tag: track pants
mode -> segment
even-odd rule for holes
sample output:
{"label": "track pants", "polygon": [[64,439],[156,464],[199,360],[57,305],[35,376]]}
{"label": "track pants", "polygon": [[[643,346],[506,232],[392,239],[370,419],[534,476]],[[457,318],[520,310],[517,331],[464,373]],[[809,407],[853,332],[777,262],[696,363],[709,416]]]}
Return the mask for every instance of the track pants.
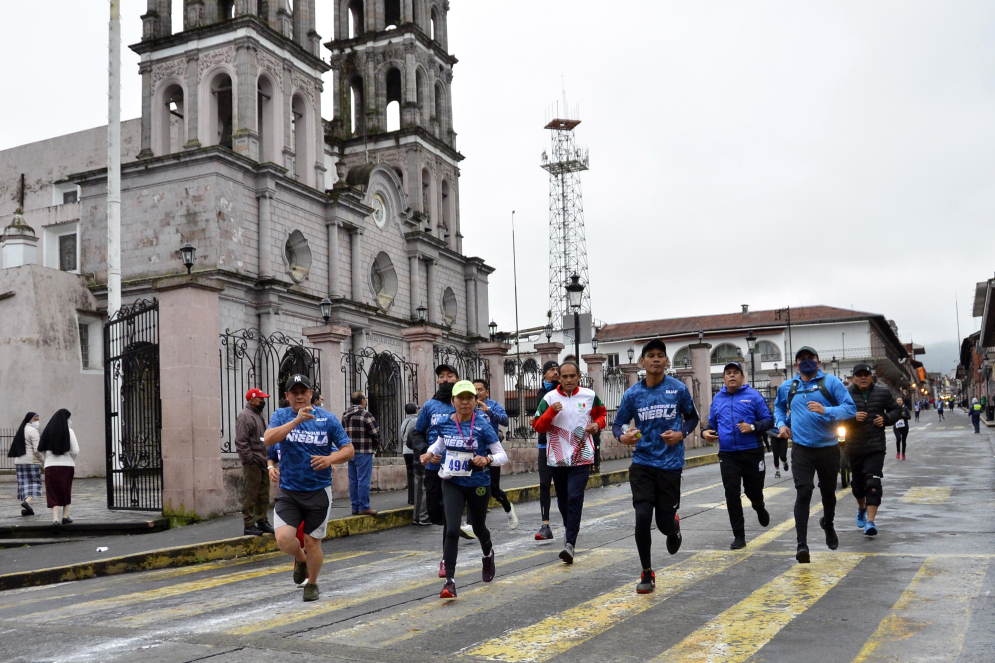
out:
{"label": "track pants", "polygon": [[547,448],[538,448],[538,468],[540,483],[540,497],[541,519],[544,523],[550,519],[551,496],[551,489],[552,477],[550,469],[547,465]]}
{"label": "track pants", "polygon": [[726,503],[734,537],[745,537],[745,523],[741,495],[741,487],[750,501],[754,510],[760,512],[765,508],[763,492],[765,473],[765,466],[763,448],[755,451],[719,452],[720,470],[725,491]]}
{"label": "track pants", "polygon": [[445,529],[443,551],[447,580],[454,579],[457,560],[460,535],[459,526],[464,508],[471,514],[473,531],[479,541],[484,556],[490,555],[492,547],[490,534],[486,526],[487,507],[490,499],[489,487],[468,487],[459,485],[447,480],[441,480],[441,489],[445,507],[446,521],[453,524]]}
{"label": "track pants", "polygon": [[582,465],[570,467],[556,467],[550,468],[557,495],[558,509],[564,522],[566,542],[575,546],[579,531],[583,508],[585,493],[592,465]]}

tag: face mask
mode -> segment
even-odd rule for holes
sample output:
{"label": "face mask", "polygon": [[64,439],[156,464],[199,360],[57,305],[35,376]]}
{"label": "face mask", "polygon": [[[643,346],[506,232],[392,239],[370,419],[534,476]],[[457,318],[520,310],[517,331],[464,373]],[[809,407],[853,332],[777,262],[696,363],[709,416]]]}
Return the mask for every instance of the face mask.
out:
{"label": "face mask", "polygon": [[799,369],[801,373],[808,374],[812,374],[818,372],[818,364],[817,360],[813,359],[807,359],[799,362]]}
{"label": "face mask", "polygon": [[27,424],[37,430],[40,428],[40,421],[33,421]]}

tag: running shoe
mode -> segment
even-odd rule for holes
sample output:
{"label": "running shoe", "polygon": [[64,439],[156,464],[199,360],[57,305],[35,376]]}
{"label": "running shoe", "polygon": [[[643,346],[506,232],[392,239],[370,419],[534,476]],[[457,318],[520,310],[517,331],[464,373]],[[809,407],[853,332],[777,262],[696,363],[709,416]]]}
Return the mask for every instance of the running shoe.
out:
{"label": "running shoe", "polygon": [[797,549],[796,556],[796,560],[800,563],[805,564],[810,563],[810,552],[808,546],[805,544],[798,544]]}
{"label": "running shoe", "polygon": [[896,460],[901,460],[901,455],[902,454],[898,453],[896,455]]}
{"label": "running shoe", "polygon": [[304,602],[316,601],[319,597],[319,589],[317,584],[308,584],[304,587],[303,598]]}
{"label": "running shoe", "polygon": [[763,527],[767,527],[770,523],[770,517],[769,513],[765,508],[761,507],[761,509],[757,511],[757,515],[759,524]]}
{"label": "running shoe", "polygon": [[746,546],[745,536],[735,536],[734,540],[730,546],[730,550],[737,550],[745,548]]}
{"label": "running shoe", "polygon": [[820,525],[826,534],[826,539],[827,547],[835,551],[838,548],[839,542],[833,523],[826,523],[824,516],[820,520]]}
{"label": "running shoe", "polygon": [[781,477],[781,473],[780,470],[776,470],[775,473],[775,478],[779,478]]}
{"label": "running shoe", "polygon": [[510,509],[507,513],[509,524],[509,529],[513,530],[517,529],[519,525],[519,520],[515,508],[513,504],[509,504]]}
{"label": "running shoe", "polygon": [[496,573],[494,549],[492,549],[489,555],[482,557],[482,579],[484,583],[490,583],[494,578]]}
{"label": "running shoe", "polygon": [[471,540],[476,539],[476,535],[474,534],[471,525],[464,525],[460,527],[460,537],[464,539]]}
{"label": "running shoe", "polygon": [[543,524],[540,529],[538,533],[536,533],[535,538],[536,541],[541,541],[552,540],[554,536],[550,527],[548,524]]}
{"label": "running shoe", "polygon": [[642,571],[640,581],[636,587],[636,592],[639,594],[648,594],[653,592],[655,588],[655,574],[652,569],[646,569]]}
{"label": "running shoe", "polygon": [[865,526],[864,530],[864,534],[868,536],[873,536],[877,535],[878,531],[874,522],[872,521],[868,521]]}
{"label": "running shoe", "polygon": [[569,543],[565,543],[564,547],[560,554],[559,553],[559,558],[567,564],[572,564],[574,559],[574,546]]}
{"label": "running shoe", "polygon": [[447,599],[456,598],[457,596],[456,588],[454,580],[447,580],[440,594],[440,598]]}
{"label": "running shoe", "polygon": [[446,574],[445,563],[443,559],[439,564],[438,577],[441,578],[446,578]]}
{"label": "running shoe", "polygon": [[783,467],[785,472],[789,471],[789,465],[786,459],[783,463]]}
{"label": "running shoe", "polygon": [[856,526],[859,528],[863,528],[867,525],[866,509],[858,509],[856,520]]}
{"label": "running shoe", "polygon": [[906,455],[903,453],[901,457],[901,460],[906,460]]}
{"label": "running shoe", "polygon": [[679,516],[675,513],[675,533],[666,536],[666,544],[669,554],[674,555],[679,551],[682,541],[682,535],[680,529],[680,521]]}
{"label": "running shoe", "polygon": [[295,561],[293,572],[293,582],[297,585],[299,585],[307,579],[308,575],[308,570],[306,560],[304,561]]}

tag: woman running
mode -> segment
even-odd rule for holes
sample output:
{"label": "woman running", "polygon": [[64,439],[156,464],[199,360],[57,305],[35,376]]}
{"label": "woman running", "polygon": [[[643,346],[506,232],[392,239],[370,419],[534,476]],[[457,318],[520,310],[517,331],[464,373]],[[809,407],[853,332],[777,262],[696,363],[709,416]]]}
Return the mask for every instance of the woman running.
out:
{"label": "woman running", "polygon": [[[473,383],[465,380],[455,383],[452,392],[452,404],[457,412],[437,423],[438,438],[421,457],[422,464],[440,463],[439,476],[441,480],[446,523],[459,523],[465,506],[471,515],[472,527],[483,552],[482,581],[488,584],[495,577],[495,559],[490,534],[486,526],[487,509],[490,498],[490,473],[486,468],[503,465],[508,459],[487,417],[476,415],[477,391]],[[444,549],[444,565],[447,580],[439,598],[455,598],[457,594],[454,580],[458,553],[459,527],[448,527],[445,532]]]}

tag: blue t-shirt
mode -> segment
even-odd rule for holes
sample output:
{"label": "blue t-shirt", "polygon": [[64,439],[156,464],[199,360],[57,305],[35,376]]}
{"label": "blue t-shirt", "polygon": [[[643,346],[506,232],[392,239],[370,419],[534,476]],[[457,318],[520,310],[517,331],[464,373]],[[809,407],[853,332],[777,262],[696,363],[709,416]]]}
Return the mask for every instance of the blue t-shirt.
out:
{"label": "blue t-shirt", "polygon": [[[436,425],[437,439],[446,445],[446,450],[459,451],[474,451],[474,456],[487,456],[490,452],[490,446],[498,442],[498,438],[487,417],[478,412],[473,419],[472,433],[469,421],[460,423],[458,428],[451,415],[442,418]],[[475,468],[469,477],[451,477],[445,480],[461,486],[472,487],[486,486],[490,485],[490,472],[485,468]],[[443,464],[447,454],[443,453]]]}
{"label": "blue t-shirt", "polygon": [[[433,398],[425,403],[422,407],[415,425],[415,431],[426,434],[427,442],[430,447],[433,444],[438,436],[437,426],[440,421],[448,416],[452,415],[457,410],[450,404],[444,403]],[[439,465],[434,463],[430,463],[425,466],[427,470],[439,470]]]}
{"label": "blue t-shirt", "polygon": [[267,459],[279,464],[280,460],[281,453],[280,448],[280,443],[276,443],[268,448]]}
{"label": "blue t-shirt", "polygon": [[491,425],[494,431],[495,435],[499,435],[499,427],[503,425],[507,426],[509,423],[509,418],[504,408],[498,402],[488,398],[484,401],[490,412],[484,413],[480,410],[477,411],[478,414],[485,414]]}
{"label": "blue t-shirt", "polygon": [[[324,470],[314,470],[311,466],[311,455],[327,456],[351,443],[341,424],[333,414],[315,406],[312,412],[315,418],[297,425],[280,444],[280,487],[287,490],[307,492],[321,490],[331,486],[331,467]],[[296,416],[290,406],[276,410],[271,416],[269,428],[279,427],[293,420]]]}
{"label": "blue t-shirt", "polygon": [[698,416],[691,394],[683,382],[670,376],[665,376],[664,380],[654,388],[646,386],[645,380],[639,382],[625,392],[614,419],[613,432],[618,439],[622,436],[621,426],[633,420],[643,436],[637,441],[633,454],[633,463],[670,471],[681,471],[685,462],[685,451],[683,441],[669,447],[660,435],[667,431],[682,431],[685,436],[698,425]]}

